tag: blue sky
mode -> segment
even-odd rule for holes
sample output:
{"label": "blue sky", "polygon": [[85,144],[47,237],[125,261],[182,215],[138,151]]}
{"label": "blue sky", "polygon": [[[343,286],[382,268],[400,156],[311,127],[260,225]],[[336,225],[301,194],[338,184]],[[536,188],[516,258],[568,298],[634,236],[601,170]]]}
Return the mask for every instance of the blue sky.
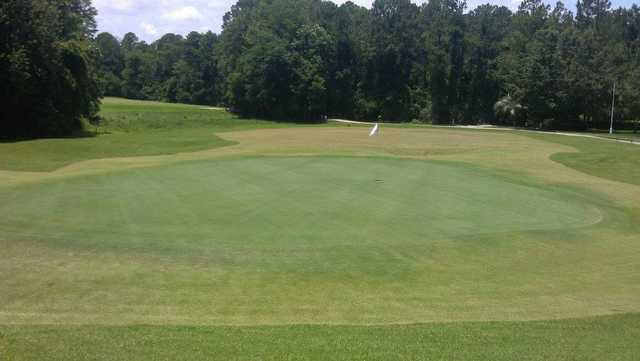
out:
{"label": "blue sky", "polygon": [[[191,31],[204,31],[211,30],[215,32],[220,32],[222,23],[222,17],[237,0],[94,0],[93,3],[99,13],[97,18],[99,31],[107,31],[121,38],[125,33],[132,31],[145,41],[150,42],[169,32],[181,34],[186,34]],[[474,9],[477,5],[489,2],[494,4],[505,5],[513,9],[517,8],[521,0],[467,0],[469,9]],[[613,0],[614,7],[621,6],[630,6],[635,0]],[[369,7],[374,0],[352,0],[353,2],[363,6]],[[565,2],[570,9],[574,9],[574,0]],[[334,0],[339,4],[346,0]],[[413,0],[418,4],[425,0]]]}

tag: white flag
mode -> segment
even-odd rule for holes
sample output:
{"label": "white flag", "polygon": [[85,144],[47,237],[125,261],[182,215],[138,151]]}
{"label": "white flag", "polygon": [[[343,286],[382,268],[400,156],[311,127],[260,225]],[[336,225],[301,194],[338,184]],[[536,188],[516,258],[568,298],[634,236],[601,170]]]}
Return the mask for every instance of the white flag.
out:
{"label": "white flag", "polygon": [[379,126],[378,123],[376,123],[371,131],[369,135],[370,137],[378,134],[379,130]]}

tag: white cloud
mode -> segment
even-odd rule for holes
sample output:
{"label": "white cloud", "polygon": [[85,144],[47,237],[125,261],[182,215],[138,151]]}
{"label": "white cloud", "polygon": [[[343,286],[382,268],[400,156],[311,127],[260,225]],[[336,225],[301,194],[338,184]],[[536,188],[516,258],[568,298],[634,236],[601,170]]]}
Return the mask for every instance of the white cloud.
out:
{"label": "white cloud", "polygon": [[94,6],[99,9],[111,9],[121,11],[127,11],[133,8],[135,4],[135,0],[95,0],[93,3]]}
{"label": "white cloud", "polygon": [[156,27],[152,24],[144,22],[143,21],[140,25],[140,26],[145,34],[149,35],[153,35],[151,36],[158,34],[158,31]]}
{"label": "white cloud", "polygon": [[202,14],[193,6],[187,6],[170,11],[164,13],[163,16],[166,19],[172,21],[197,20],[202,18]]}
{"label": "white cloud", "polygon": [[224,11],[229,11],[230,7],[228,3],[224,1],[222,1],[210,0],[207,4],[207,8],[214,9]]}

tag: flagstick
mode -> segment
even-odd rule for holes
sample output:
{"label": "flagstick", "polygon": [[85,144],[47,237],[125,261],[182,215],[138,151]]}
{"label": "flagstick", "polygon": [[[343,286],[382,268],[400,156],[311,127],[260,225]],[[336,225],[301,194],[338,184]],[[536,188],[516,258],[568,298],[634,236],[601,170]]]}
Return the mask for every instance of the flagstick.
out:
{"label": "flagstick", "polygon": [[609,134],[613,134],[613,128],[614,116],[615,98],[616,87],[616,83],[614,80],[613,89],[612,99],[611,116],[610,127]]}

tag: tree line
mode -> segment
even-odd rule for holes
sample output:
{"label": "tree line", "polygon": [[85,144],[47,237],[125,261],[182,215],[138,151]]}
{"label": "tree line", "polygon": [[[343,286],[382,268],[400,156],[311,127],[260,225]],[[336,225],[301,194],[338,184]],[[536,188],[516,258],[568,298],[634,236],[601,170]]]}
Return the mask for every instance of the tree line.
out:
{"label": "tree line", "polygon": [[192,32],[186,38],[180,35],[167,34],[151,44],[140,41],[134,33],[127,33],[121,41],[109,33],[101,33],[97,35],[95,42],[100,54],[98,65],[98,83],[105,96],[120,96],[132,99],[142,99],[208,105],[217,105],[223,103],[224,80],[219,74],[217,59],[218,36],[211,32],[204,33]]}
{"label": "tree line", "polygon": [[[223,105],[240,115],[314,122],[326,116],[365,120],[420,121],[440,124],[489,123],[550,128],[582,129],[607,126],[614,84],[617,95],[616,122],[640,119],[640,7],[612,9],[609,0],[578,0],[575,15],[560,1],[553,7],[538,0],[524,0],[515,12],[500,6],[482,5],[470,11],[463,0],[431,0],[419,6],[407,0],[375,0],[370,10],[348,2],[339,6],[332,2],[319,0],[239,0],[224,17],[222,33],[167,34],[149,45],[130,32],[120,40],[108,33],[95,34],[95,13],[88,0],[9,0],[0,6],[0,15],[7,10],[41,11],[38,4],[57,4],[59,14],[68,10],[78,19],[72,32],[46,32],[49,21],[30,20],[27,25],[43,30],[30,35],[50,47],[73,42],[86,71],[52,72],[56,74],[83,74],[84,82],[73,82],[77,93],[84,88],[85,101],[72,118],[95,115],[97,94],[208,105]],[[47,58],[52,49],[22,46],[21,29],[7,45],[0,45],[3,93],[19,103],[26,97],[11,90],[18,85],[21,55]],[[2,33],[26,26],[10,16],[0,16]],[[52,107],[23,107],[27,113],[36,109],[43,117]],[[35,97],[50,91],[37,85],[28,94]],[[48,39],[55,34],[65,40]],[[28,62],[27,74],[35,63]]]}
{"label": "tree line", "polygon": [[32,137],[36,136],[67,135],[82,129],[82,119],[94,120],[99,106],[99,89],[95,80],[97,71],[94,60],[100,55],[95,51],[92,40],[96,29],[95,17],[96,13],[89,0],[2,0],[0,4],[0,97],[2,104],[0,108],[0,138]]}
{"label": "tree line", "polygon": [[223,31],[220,35],[191,33],[185,38],[170,34],[149,45],[138,41],[134,34],[127,34],[118,49],[116,38],[102,33],[103,72],[110,81],[111,94],[137,98],[225,105],[243,115],[280,119],[317,120],[326,115],[356,119],[398,121],[416,120],[437,123],[503,123],[535,127],[581,129],[607,126],[614,82],[617,88],[619,109],[618,120],[640,119],[640,11],[639,7],[612,9],[608,0],[581,0],[577,2],[575,15],[559,1],[553,8],[539,0],[524,0],[515,13],[504,7],[484,4],[468,12],[462,0],[431,0],[419,6],[407,0],[376,0],[370,10],[348,2],[340,6],[321,0],[239,0],[224,17]]}

